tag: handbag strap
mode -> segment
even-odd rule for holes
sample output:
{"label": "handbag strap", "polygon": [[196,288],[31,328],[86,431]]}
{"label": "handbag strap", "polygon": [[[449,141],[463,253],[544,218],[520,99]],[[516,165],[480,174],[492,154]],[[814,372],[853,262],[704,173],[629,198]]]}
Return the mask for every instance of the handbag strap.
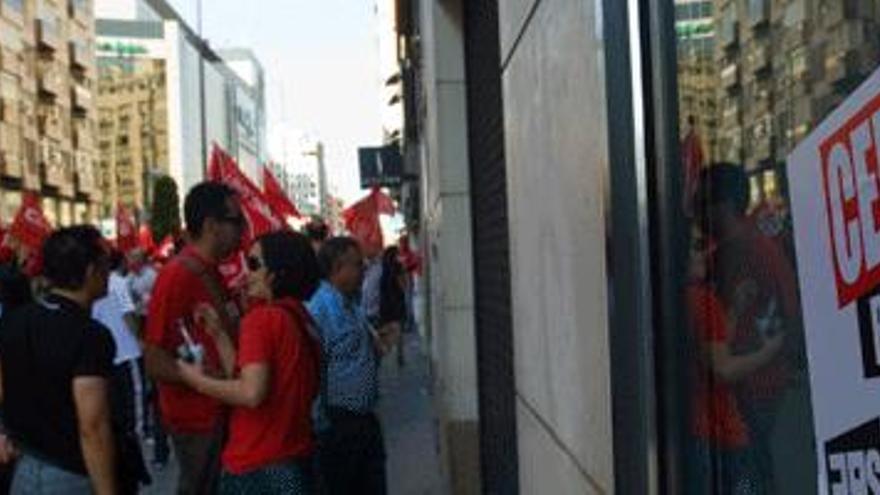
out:
{"label": "handbag strap", "polygon": [[202,261],[189,254],[183,253],[180,255],[180,261],[184,267],[199,278],[205,287],[214,306],[218,313],[223,330],[229,335],[234,336],[237,332],[237,317],[231,313],[228,305],[232,303],[232,300],[226,296],[225,292],[216,276],[209,271]]}

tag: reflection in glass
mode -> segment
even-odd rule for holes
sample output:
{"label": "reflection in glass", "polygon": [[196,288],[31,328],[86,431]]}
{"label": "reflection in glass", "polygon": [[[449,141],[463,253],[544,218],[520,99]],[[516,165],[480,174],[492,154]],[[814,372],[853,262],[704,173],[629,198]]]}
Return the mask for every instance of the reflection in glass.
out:
{"label": "reflection in glass", "polygon": [[689,255],[688,287],[682,305],[689,326],[682,336],[688,347],[690,376],[685,388],[690,397],[687,493],[775,494],[816,492],[815,448],[812,436],[813,428],[786,187],[785,157],[880,64],[880,5],[868,0],[673,0],[675,8],[682,190],[682,215],[688,219]]}

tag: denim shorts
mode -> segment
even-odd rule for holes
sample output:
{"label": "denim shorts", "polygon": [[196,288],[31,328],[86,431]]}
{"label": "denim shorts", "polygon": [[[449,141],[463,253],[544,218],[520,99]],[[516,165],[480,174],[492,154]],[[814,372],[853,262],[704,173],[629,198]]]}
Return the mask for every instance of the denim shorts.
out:
{"label": "denim shorts", "polygon": [[80,474],[69,472],[28,455],[24,455],[18,462],[16,467],[10,492],[11,495],[89,495],[93,493],[91,484],[88,477]]}

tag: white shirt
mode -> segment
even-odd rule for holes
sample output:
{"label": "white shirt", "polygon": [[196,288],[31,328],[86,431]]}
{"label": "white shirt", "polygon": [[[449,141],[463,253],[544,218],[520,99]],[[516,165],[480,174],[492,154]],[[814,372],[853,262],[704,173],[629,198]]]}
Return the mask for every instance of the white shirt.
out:
{"label": "white shirt", "polygon": [[157,275],[156,271],[151,265],[146,265],[137,273],[133,272],[128,275],[128,281],[130,289],[138,314],[142,316],[146,316],[151,294],[156,281]]}
{"label": "white shirt", "polygon": [[382,262],[379,257],[368,263],[364,273],[362,285],[362,309],[368,318],[378,318],[380,313],[381,297]]}
{"label": "white shirt", "polygon": [[116,346],[116,355],[114,359],[115,365],[141,357],[142,353],[140,346],[135,336],[124,320],[124,315],[128,313],[134,313],[136,309],[131,296],[126,278],[113,271],[109,278],[107,295],[94,304],[92,312],[93,318],[103,324],[110,330]]}

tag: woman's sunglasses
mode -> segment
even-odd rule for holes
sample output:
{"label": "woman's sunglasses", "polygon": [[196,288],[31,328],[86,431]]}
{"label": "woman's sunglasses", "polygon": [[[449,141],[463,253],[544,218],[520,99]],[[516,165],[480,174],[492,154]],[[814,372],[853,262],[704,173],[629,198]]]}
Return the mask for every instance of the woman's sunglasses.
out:
{"label": "woman's sunglasses", "polygon": [[246,256],[246,265],[248,270],[252,272],[256,272],[263,268],[263,263],[258,257],[254,256]]}

